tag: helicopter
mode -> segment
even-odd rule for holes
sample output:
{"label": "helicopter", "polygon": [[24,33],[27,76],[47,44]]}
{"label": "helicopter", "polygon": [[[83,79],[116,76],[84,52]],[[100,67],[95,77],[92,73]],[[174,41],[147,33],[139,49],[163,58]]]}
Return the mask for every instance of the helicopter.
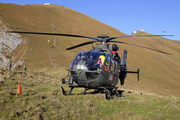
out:
{"label": "helicopter", "polygon": [[[81,93],[85,95],[87,90],[92,89],[99,91],[105,91],[105,98],[109,100],[109,99],[113,99],[112,94],[110,93],[115,92],[118,98],[119,97],[124,97],[119,94],[117,85],[119,80],[120,80],[120,85],[124,85],[124,82],[127,75],[127,73],[132,73],[137,74],[137,78],[139,82],[139,68],[135,71],[128,71],[127,68],[126,64],[127,58],[127,52],[124,48],[121,58],[118,53],[119,47],[119,46],[115,44],[112,45],[112,49],[110,49],[109,44],[109,42],[119,43],[131,45],[147,49],[166,54],[171,54],[166,52],[134,44],[124,42],[120,41],[115,41],[114,39],[120,38],[133,37],[142,37],[163,36],[175,36],[173,35],[132,35],[124,36],[110,37],[107,35],[100,35],[96,37],[69,34],[53,33],[34,32],[18,31],[7,31],[7,33],[15,33],[30,34],[49,35],[53,35],[71,37],[78,37],[82,38],[93,39],[92,41],[85,42],[68,48],[65,50],[69,50],[77,48],[85,45],[92,44],[92,48],[88,51],[83,51],[77,54],[73,60],[71,64],[69,69],[67,69],[68,73],[67,77],[63,78],[62,79],[62,83],[65,84],[65,78],[69,77],[68,84],[71,89],[70,90],[68,94],[66,92],[62,86],[61,85],[63,95],[71,95],[73,89],[75,88],[82,87],[86,89]],[[94,42],[99,42],[95,48],[94,46]]]}

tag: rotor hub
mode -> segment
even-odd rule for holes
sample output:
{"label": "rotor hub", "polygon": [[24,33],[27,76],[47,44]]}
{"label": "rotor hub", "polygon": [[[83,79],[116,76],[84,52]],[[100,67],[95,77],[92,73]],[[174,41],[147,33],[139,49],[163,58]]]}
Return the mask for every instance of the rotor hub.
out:
{"label": "rotor hub", "polygon": [[109,36],[105,35],[99,35],[98,38],[109,38]]}

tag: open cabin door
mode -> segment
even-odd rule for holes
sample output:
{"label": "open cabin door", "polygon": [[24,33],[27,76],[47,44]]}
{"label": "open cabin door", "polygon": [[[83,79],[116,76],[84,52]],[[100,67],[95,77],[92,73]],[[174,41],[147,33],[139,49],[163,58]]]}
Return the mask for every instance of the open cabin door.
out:
{"label": "open cabin door", "polygon": [[115,82],[119,73],[118,72],[116,69],[118,65],[117,66],[117,61],[111,56],[107,55],[105,63],[104,70],[109,72],[109,81],[114,82]]}

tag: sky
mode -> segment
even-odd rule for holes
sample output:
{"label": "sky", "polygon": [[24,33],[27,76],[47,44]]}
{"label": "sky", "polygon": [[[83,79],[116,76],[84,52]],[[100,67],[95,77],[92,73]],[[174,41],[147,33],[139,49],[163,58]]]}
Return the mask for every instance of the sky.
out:
{"label": "sky", "polygon": [[66,7],[87,15],[110,26],[115,28],[124,33],[130,35],[133,31],[138,30],[143,30],[148,33],[158,35],[176,35],[172,37],[166,37],[166,38],[174,40],[180,40],[180,33],[179,35],[180,29],[180,0],[0,0],[0,3],[11,3],[20,5],[25,4],[42,4],[47,3],[59,5]]}

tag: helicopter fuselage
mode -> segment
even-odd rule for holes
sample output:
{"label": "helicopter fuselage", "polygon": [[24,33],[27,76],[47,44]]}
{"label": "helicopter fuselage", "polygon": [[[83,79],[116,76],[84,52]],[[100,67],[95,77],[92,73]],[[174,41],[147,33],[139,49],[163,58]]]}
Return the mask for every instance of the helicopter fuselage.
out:
{"label": "helicopter fuselage", "polygon": [[[112,55],[112,51],[113,50],[109,49],[109,44],[105,44],[97,44],[97,47],[88,51],[86,51],[78,53],[72,62],[72,63],[69,70],[71,74],[70,78],[69,79],[69,83],[72,84],[73,82],[73,81],[79,85],[79,87],[84,87],[90,89],[97,89],[101,86],[106,87],[108,86],[113,88],[116,87],[116,86],[118,82],[120,66],[120,58],[119,60],[115,60]],[[98,60],[99,56],[104,56],[105,60],[103,61],[103,65],[101,66],[98,65]]]}

